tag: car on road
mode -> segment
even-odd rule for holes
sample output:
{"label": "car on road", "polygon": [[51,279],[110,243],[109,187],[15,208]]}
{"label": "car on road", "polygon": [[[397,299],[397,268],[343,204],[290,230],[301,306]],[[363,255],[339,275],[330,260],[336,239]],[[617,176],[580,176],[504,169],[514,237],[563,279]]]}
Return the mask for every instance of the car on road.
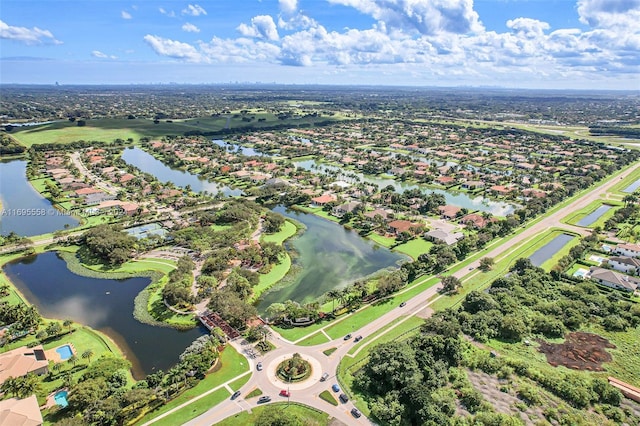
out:
{"label": "car on road", "polygon": [[231,400],[234,400],[238,398],[241,394],[242,393],[238,390],[239,391],[234,392],[232,396],[231,395]]}
{"label": "car on road", "polygon": [[286,390],[281,390],[279,394],[281,396],[286,397],[290,397],[290,392]]}
{"label": "car on road", "polygon": [[403,302],[398,306],[402,307],[406,306],[406,302]]}
{"label": "car on road", "polygon": [[344,338],[345,341],[351,339],[352,335],[351,334],[347,334]]}
{"label": "car on road", "polygon": [[472,266],[468,268],[470,269],[468,270],[473,270],[476,268]]}
{"label": "car on road", "polygon": [[266,403],[270,401],[272,401],[271,400],[270,396],[262,396],[258,399],[257,403],[259,404]]}
{"label": "car on road", "polygon": [[354,339],[354,343],[355,341],[356,343],[360,341],[360,339],[361,341],[363,337],[359,335],[360,336],[358,336]]}
{"label": "car on road", "polygon": [[320,381],[322,382],[326,381],[329,377],[329,373],[326,372],[321,376]]}
{"label": "car on road", "polygon": [[339,398],[342,403],[345,403],[349,401],[349,398],[343,393],[341,394],[340,394]]}
{"label": "car on road", "polygon": [[340,390],[339,386],[337,385],[339,384],[333,384],[332,386],[332,390],[335,392],[339,392]]}
{"label": "car on road", "polygon": [[361,413],[357,408],[353,408],[351,411],[352,416],[356,418],[360,418],[362,414]]}
{"label": "car on road", "polygon": [[262,371],[263,368],[262,363],[263,362],[258,362],[256,366],[256,367],[258,371]]}

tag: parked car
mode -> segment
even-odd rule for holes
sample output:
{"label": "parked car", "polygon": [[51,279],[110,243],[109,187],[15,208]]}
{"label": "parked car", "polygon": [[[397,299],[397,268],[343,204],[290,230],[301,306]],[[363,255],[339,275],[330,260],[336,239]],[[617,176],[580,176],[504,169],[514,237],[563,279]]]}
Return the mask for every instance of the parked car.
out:
{"label": "parked car", "polygon": [[326,381],[329,377],[329,373],[326,373],[325,371],[321,377],[320,381],[322,382]]}
{"label": "parked car", "polygon": [[337,385],[339,384],[333,384],[332,386],[332,390],[335,392],[339,392],[340,390],[339,386]]}
{"label": "parked car", "polygon": [[270,401],[272,401],[271,400],[270,396],[260,396],[257,402],[259,404],[266,403]]}
{"label": "parked car", "polygon": [[279,394],[281,396],[286,397],[290,397],[290,392],[286,390],[281,390]]}
{"label": "parked car", "polygon": [[361,336],[357,336],[354,340],[354,342],[360,342],[358,341],[362,340],[363,337],[360,335]]}
{"label": "parked car", "polygon": [[347,334],[344,338],[345,341],[351,339],[352,335],[351,334]]}
{"label": "parked car", "polygon": [[235,392],[234,393],[231,397],[231,400],[235,400],[237,398],[241,395],[241,393],[239,390]]}
{"label": "parked car", "polygon": [[406,306],[406,302],[403,302],[398,306],[402,307]]}
{"label": "parked car", "polygon": [[355,418],[359,418],[361,417],[361,413],[357,408],[353,408],[351,411],[351,413]]}
{"label": "parked car", "polygon": [[258,371],[262,371],[263,365],[262,367],[262,362],[258,362],[256,366],[256,367]]}
{"label": "parked car", "polygon": [[340,394],[339,398],[342,403],[345,403],[349,401],[349,398],[343,393],[341,394]]}

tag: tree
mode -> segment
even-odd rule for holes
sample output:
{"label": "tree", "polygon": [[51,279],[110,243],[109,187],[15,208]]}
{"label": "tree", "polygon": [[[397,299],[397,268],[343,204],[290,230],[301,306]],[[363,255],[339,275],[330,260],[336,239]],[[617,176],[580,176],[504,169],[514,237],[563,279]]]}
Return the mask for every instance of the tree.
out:
{"label": "tree", "polygon": [[303,426],[304,422],[295,414],[279,408],[277,407],[267,406],[256,419],[254,425],[257,426]]}
{"label": "tree", "polygon": [[479,268],[481,271],[486,272],[490,271],[494,265],[495,262],[493,258],[489,257],[484,257],[480,259],[480,263]]}
{"label": "tree", "polygon": [[73,367],[75,367],[78,361],[78,357],[75,355],[71,355],[70,359],[69,357],[67,361],[67,362],[73,365]]}
{"label": "tree", "polygon": [[71,331],[71,327],[73,323],[73,321],[69,319],[65,319],[62,326],[67,327],[68,331]]}
{"label": "tree", "polygon": [[441,279],[443,289],[442,287],[443,292],[448,293],[452,293],[456,292],[458,288],[462,286],[462,284],[460,280],[454,276],[446,276]]}
{"label": "tree", "polygon": [[91,358],[94,354],[93,350],[90,348],[88,349],[86,349],[82,354],[82,358],[88,359],[88,363],[92,362],[91,361]]}
{"label": "tree", "polygon": [[335,300],[339,298],[341,294],[339,290],[335,289],[334,289],[327,292],[327,297],[329,297],[332,302],[332,312],[335,312]]}

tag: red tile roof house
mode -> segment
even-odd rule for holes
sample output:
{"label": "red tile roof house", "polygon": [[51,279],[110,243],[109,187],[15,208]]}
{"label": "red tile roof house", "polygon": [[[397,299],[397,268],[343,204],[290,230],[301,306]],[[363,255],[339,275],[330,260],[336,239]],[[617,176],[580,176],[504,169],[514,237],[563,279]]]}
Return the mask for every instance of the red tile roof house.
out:
{"label": "red tile roof house", "polygon": [[329,203],[336,201],[337,199],[334,195],[330,194],[325,194],[318,197],[312,198],[312,205],[315,207],[323,206]]}
{"label": "red tile roof house", "polygon": [[450,205],[446,205],[444,206],[440,206],[439,205],[438,210],[440,213],[442,218],[447,219],[452,219],[456,218],[459,212],[461,212],[461,208],[457,206]]}
{"label": "red tile roof house", "polygon": [[34,394],[24,399],[10,398],[0,402],[0,425],[23,426],[41,426],[43,423],[43,418],[39,406],[36,395]]}
{"label": "red tile roof house", "polygon": [[453,184],[456,182],[456,179],[452,177],[448,176],[440,176],[435,179],[435,182],[441,185],[445,186]]}
{"label": "red tile roof house", "polygon": [[0,384],[10,377],[21,377],[31,373],[38,375],[47,374],[49,362],[46,357],[42,345],[38,345],[32,348],[22,347],[0,354]]}
{"label": "red tile roof house", "polygon": [[463,217],[460,221],[461,223],[472,226],[476,228],[484,228],[492,219],[486,219],[481,215],[473,213],[472,214],[468,214]]}
{"label": "red tile roof house", "polygon": [[424,225],[420,223],[413,222],[405,220],[395,220],[387,224],[389,231],[395,235],[399,235],[403,232],[408,232],[414,234],[419,231],[419,229],[424,227]]}

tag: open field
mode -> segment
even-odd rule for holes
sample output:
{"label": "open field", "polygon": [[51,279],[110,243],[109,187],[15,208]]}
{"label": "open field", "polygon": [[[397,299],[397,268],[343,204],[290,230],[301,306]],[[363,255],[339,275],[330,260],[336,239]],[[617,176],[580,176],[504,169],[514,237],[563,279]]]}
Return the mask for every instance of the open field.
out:
{"label": "open field", "polygon": [[327,426],[331,423],[328,415],[316,409],[295,403],[288,405],[285,403],[276,403],[265,406],[252,408],[251,413],[245,411],[230,417],[218,423],[217,426],[243,426],[255,424],[255,422],[263,411],[269,407],[273,407],[279,410],[285,410],[290,413],[295,415],[304,421],[305,426]]}

